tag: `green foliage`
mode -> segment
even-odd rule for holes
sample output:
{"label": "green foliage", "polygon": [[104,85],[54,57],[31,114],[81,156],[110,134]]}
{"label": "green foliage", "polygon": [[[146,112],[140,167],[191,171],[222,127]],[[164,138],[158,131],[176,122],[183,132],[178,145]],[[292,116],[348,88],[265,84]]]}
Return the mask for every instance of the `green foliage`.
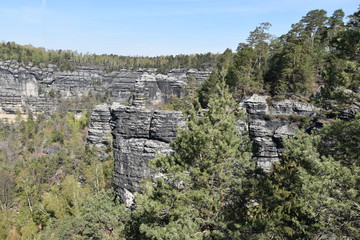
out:
{"label": "green foliage", "polygon": [[[149,57],[126,57],[111,55],[80,54],[70,51],[54,51],[8,43],[0,44],[0,60],[13,59],[23,64],[32,63],[41,67],[51,63],[63,70],[71,70],[82,65],[95,65],[111,71],[123,68],[156,67],[163,73],[173,68],[214,68],[213,72],[197,91],[195,79],[189,78],[184,99],[173,99],[171,104],[164,107],[183,111],[188,121],[185,129],[180,130],[172,146],[174,153],[152,160],[151,165],[157,176],[142,183],[141,191],[136,196],[136,209],[131,212],[117,201],[112,187],[113,159],[100,160],[94,149],[87,146],[84,140],[90,115],[89,111],[83,110],[79,119],[80,109],[90,109],[93,104],[106,100],[107,90],[103,96],[88,96],[75,101],[63,100],[60,93],[52,90],[47,94],[60,104],[59,111],[46,118],[28,111],[27,119],[22,119],[19,111],[16,123],[0,123],[0,239],[360,239],[359,231],[360,201],[359,117],[346,122],[336,122],[311,135],[300,132],[297,137],[284,140],[287,151],[269,174],[253,167],[249,139],[239,134],[236,123],[242,117],[235,100],[250,94],[268,92],[276,99],[298,96],[307,99],[317,86],[322,85],[322,90],[316,97],[316,103],[329,108],[358,105],[360,101],[358,90],[360,86],[359,63],[359,28],[360,10],[349,16],[349,22],[343,23],[344,11],[336,10],[330,18],[323,9],[309,12],[285,34],[278,39],[267,33],[270,23],[263,23],[250,33],[246,43],[240,43],[236,53],[228,49],[222,55],[208,54]],[[292,120],[306,124],[309,120],[286,116]]]}
{"label": "green foliage", "polygon": [[200,103],[203,108],[206,108],[208,104],[210,99],[210,95],[216,91],[216,87],[224,77],[221,72],[217,69],[211,73],[210,77],[203,82],[199,90],[198,89],[199,99]]}
{"label": "green foliage", "polygon": [[237,104],[232,99],[226,88],[222,85],[218,85],[218,91],[210,99],[208,109],[198,114],[193,110],[188,113],[189,120],[186,129],[179,132],[176,140],[171,144],[175,152],[169,156],[157,158],[151,163],[155,171],[159,172],[164,175],[157,178],[152,182],[145,182],[143,188],[143,194],[138,194],[136,198],[137,206],[132,216],[131,235],[133,239],[196,239],[225,238],[228,234],[226,225],[228,220],[227,211],[230,207],[232,188],[240,188],[246,181],[245,174],[254,167],[250,160],[250,155],[246,138],[239,136],[235,127],[236,120],[241,115],[237,108]]}
{"label": "green foliage", "polygon": [[206,108],[209,94],[213,91],[218,79],[225,79],[236,100],[255,93],[267,93],[279,99],[295,97],[307,100],[315,91],[319,85],[323,85],[321,97],[317,102],[325,104],[327,99],[332,99],[341,103],[342,99],[331,93],[338,88],[343,88],[357,91],[360,85],[359,71],[359,46],[360,42],[359,33],[359,10],[350,16],[347,24],[343,22],[344,13],[341,9],[335,10],[331,17],[327,17],[325,10],[318,9],[310,11],[297,23],[293,24],[289,32],[277,38],[269,34],[270,23],[263,23],[250,33],[246,43],[239,43],[236,54],[229,58],[225,57],[225,53],[219,57],[220,62],[209,79],[204,82],[199,91],[201,105]]}
{"label": "green foliage", "polygon": [[347,89],[357,92],[360,87],[359,63],[360,59],[359,57],[360,45],[360,32],[357,26],[356,14],[360,11],[357,11],[350,19],[349,23],[330,40],[331,54],[327,59],[323,73],[324,81],[324,87],[323,87],[320,95],[317,100],[323,106],[330,108],[332,108],[333,103],[331,101],[336,102],[340,107],[345,104],[352,104],[358,102],[360,97],[359,93],[345,94],[344,90]]}
{"label": "green foliage", "polygon": [[125,205],[121,205],[115,200],[114,191],[102,190],[92,196],[84,199],[76,215],[59,218],[50,224],[50,227],[42,233],[42,239],[94,239],[125,239],[124,234],[124,222],[128,221],[129,214],[129,210],[125,209]]}
{"label": "green foliage", "polygon": [[238,47],[232,63],[229,67],[225,78],[227,84],[234,93],[236,97],[242,97],[251,94],[261,92],[263,88],[264,76],[267,70],[270,51],[270,44],[272,36],[267,32],[272,25],[269,23],[261,23],[254,31],[250,32],[249,36],[247,40],[247,44],[240,43]]}
{"label": "green foliage", "polygon": [[184,89],[184,96],[180,99],[176,97],[173,97],[170,102],[170,109],[166,109],[168,110],[177,110],[181,111],[185,113],[190,109],[193,107],[197,110],[200,108],[200,105],[196,88],[197,81],[194,77],[190,76],[188,80]]}
{"label": "green foliage", "polygon": [[[149,57],[139,56],[135,57],[103,54],[102,55],[90,54],[84,54],[68,50],[46,50],[43,48],[37,48],[30,45],[23,46],[12,42],[5,43],[0,43],[0,60],[15,60],[20,63],[27,64],[31,63],[37,66],[43,67],[49,64],[55,64],[61,71],[71,71],[75,70],[77,66],[90,65],[98,66],[104,68],[107,72],[118,71],[125,68],[131,70],[135,70],[139,68],[157,68],[159,72],[166,73],[173,69],[187,69],[191,68],[204,69],[215,67],[218,55],[209,53],[201,54],[186,55],[182,54],[174,56],[173,55],[167,56]],[[58,93],[52,92],[51,97],[56,97]]]}
{"label": "green foliage", "polygon": [[0,206],[1,210],[9,209],[12,205],[14,200],[15,194],[15,177],[12,172],[9,172],[8,170],[0,168]]}
{"label": "green foliage", "polygon": [[200,103],[203,108],[206,108],[210,98],[211,94],[212,94],[217,91],[216,90],[216,86],[220,84],[220,80],[221,82],[225,77],[226,76],[230,66],[232,64],[233,54],[231,50],[230,49],[226,49],[223,54],[219,56],[219,60],[217,65],[215,69],[213,71],[209,78],[204,81],[198,90],[199,100]]}
{"label": "green foliage", "polygon": [[325,127],[321,132],[322,140],[319,145],[319,149],[320,153],[326,156],[331,157],[340,162],[344,165],[348,167],[360,167],[360,156],[359,152],[360,146],[360,115],[356,119],[349,121],[340,121],[331,125]]}
{"label": "green foliage", "polygon": [[[49,234],[64,225],[53,225],[57,223],[63,224],[70,222],[75,226],[89,228],[88,225],[75,225],[75,220],[83,214],[85,204],[97,194],[105,190],[112,191],[112,160],[100,160],[95,151],[86,146],[85,137],[86,131],[85,127],[88,123],[89,115],[86,111],[80,119],[74,117],[74,113],[65,111],[46,118],[41,115],[34,116],[30,111],[26,120],[19,119],[14,123],[0,123],[0,161],[1,165],[0,172],[0,201],[1,205],[0,238],[5,239],[32,239],[38,239],[42,236],[46,239],[60,239],[56,237],[52,238]],[[120,204],[113,202],[119,208],[123,208]],[[81,235],[83,239],[89,239],[86,237]],[[80,227],[77,231],[83,231]],[[106,199],[105,195],[101,196]]]}
{"label": "green foliage", "polygon": [[260,195],[262,198],[258,200],[258,204],[266,211],[260,216],[265,216],[269,219],[266,224],[265,232],[267,236],[272,236],[276,238],[297,239],[303,239],[332,238],[336,239],[343,238],[357,239],[359,236],[357,230],[359,226],[357,219],[360,213],[359,202],[359,168],[349,168],[341,163],[329,157],[321,156],[317,150],[320,139],[319,136],[311,136],[303,133],[299,133],[297,138],[286,140],[286,146],[289,150],[284,156],[279,164],[275,165],[273,171],[267,176],[267,186],[263,189],[266,190],[265,194]]}
{"label": "green foliage", "polygon": [[0,212],[0,239],[7,239],[11,232],[12,231],[14,230],[17,216],[16,215],[16,211],[15,211],[12,209],[5,209],[7,210],[2,209]]}

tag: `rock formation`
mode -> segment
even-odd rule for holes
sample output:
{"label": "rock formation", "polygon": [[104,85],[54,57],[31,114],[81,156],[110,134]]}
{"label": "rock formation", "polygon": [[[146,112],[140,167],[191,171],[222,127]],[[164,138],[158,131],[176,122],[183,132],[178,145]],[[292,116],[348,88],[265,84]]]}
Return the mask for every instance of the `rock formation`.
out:
{"label": "rock formation", "polygon": [[133,194],[137,189],[141,179],[150,176],[150,170],[148,166],[148,162],[159,154],[166,155],[172,151],[168,144],[175,139],[177,128],[185,124],[181,112],[173,111],[147,110],[132,106],[121,106],[111,108],[111,119],[113,139],[113,148],[115,163],[115,173],[114,178],[117,189],[118,196],[129,206],[132,204]]}
{"label": "rock formation", "polygon": [[60,71],[56,65],[50,64],[46,66],[40,67],[30,65],[24,66],[12,60],[9,60],[4,62],[0,62],[0,108],[4,113],[13,114],[17,111],[24,112],[31,110],[35,112],[54,111],[57,107],[57,101],[55,96],[65,98],[75,98],[85,96],[89,94],[107,96],[108,100],[112,102],[127,103],[133,103],[141,105],[147,103],[168,102],[174,96],[181,97],[183,93],[183,87],[190,75],[193,76],[200,82],[210,75],[211,71],[200,71],[192,69],[187,71],[183,70],[179,71],[173,70],[166,75],[160,74],[156,74],[156,70],[152,69],[139,69],[136,71],[121,70],[114,72],[106,72],[102,68],[86,66],[78,67],[73,71]]}
{"label": "rock formation", "polygon": [[278,161],[281,153],[285,150],[282,143],[282,139],[290,136],[294,136],[298,128],[300,122],[316,117],[316,110],[314,106],[307,104],[287,100],[271,103],[269,96],[258,96],[257,94],[245,99],[240,103],[242,107],[248,115],[248,133],[254,144],[255,152],[254,152],[257,165],[266,171],[270,170],[273,163]]}
{"label": "rock formation", "polygon": [[[172,151],[169,144],[176,136],[176,128],[184,126],[185,122],[180,112],[172,111],[149,110],[136,106],[122,106],[124,105],[112,106],[107,113],[104,104],[95,108],[92,115],[92,121],[103,121],[103,123],[93,124],[89,131],[89,139],[94,143],[98,142],[102,144],[101,136],[94,137],[94,132],[104,134],[106,133],[99,130],[93,130],[94,126],[101,126],[110,122],[112,130],[115,165],[115,174],[114,178],[118,194],[122,200],[130,207],[133,202],[133,193],[137,190],[141,179],[154,175],[150,170],[148,166],[149,160],[154,158],[159,154],[166,155]],[[282,143],[282,139],[295,134],[299,124],[308,118],[310,119],[316,117],[316,109],[311,105],[286,100],[274,103],[270,103],[268,96],[262,96],[254,95],[243,100],[240,104],[246,114],[245,121],[239,122],[239,131],[243,131],[242,134],[248,134],[253,141],[255,149],[254,158],[258,165],[266,171],[268,171],[273,163],[279,160],[280,155],[284,150]],[[102,129],[109,129],[108,125]]]}
{"label": "rock formation", "polygon": [[[153,110],[144,108],[147,104],[168,103],[172,96],[182,97],[184,93],[183,89],[189,77],[194,76],[199,83],[210,75],[210,71],[202,71],[191,69],[187,71],[179,70],[170,71],[167,75],[159,74],[153,69],[139,69],[135,71],[121,70],[114,72],[107,72],[97,67],[78,67],[73,71],[60,71],[54,64],[40,67],[30,65],[24,66],[11,60],[0,63],[0,115],[13,114],[19,111],[25,113],[30,110],[34,112],[51,112],[58,108],[57,98],[76,98],[89,94],[107,96],[108,101],[118,103],[111,106],[104,104],[95,107],[92,113],[87,139],[89,143],[100,149],[100,157],[105,158],[106,151],[112,139],[115,162],[115,182],[118,194],[129,207],[132,203],[133,194],[137,189],[140,182],[144,177],[153,175],[148,166],[148,162],[159,154],[169,154],[171,150],[169,143],[176,138],[176,128],[184,125],[184,120],[180,112]],[[282,139],[295,134],[299,125],[315,118],[318,110],[311,105],[288,100],[273,102],[266,96],[254,95],[242,100],[240,104],[246,114],[245,121],[239,121],[239,131],[249,135],[254,144],[254,159],[260,167],[267,171],[271,168],[272,164],[278,160],[284,150]],[[337,117],[343,119],[352,118],[358,112],[358,108],[343,110]]]}
{"label": "rock formation", "polygon": [[111,116],[110,113],[110,107],[106,104],[101,104],[94,107],[90,117],[90,122],[87,137],[87,142],[91,144],[96,147],[99,153],[101,158],[106,158],[106,151],[109,147],[112,141],[110,123]]}

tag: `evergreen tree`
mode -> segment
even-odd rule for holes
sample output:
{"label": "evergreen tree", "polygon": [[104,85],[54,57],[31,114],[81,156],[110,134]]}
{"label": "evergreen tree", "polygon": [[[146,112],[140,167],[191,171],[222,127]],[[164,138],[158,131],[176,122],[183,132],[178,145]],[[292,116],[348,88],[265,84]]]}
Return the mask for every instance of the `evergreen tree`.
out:
{"label": "evergreen tree", "polygon": [[350,121],[339,121],[325,127],[321,130],[321,140],[319,146],[319,152],[323,155],[331,157],[340,162],[344,165],[348,167],[360,167],[360,115],[357,115],[357,117]]}
{"label": "evergreen tree", "polygon": [[308,43],[310,43],[313,48],[316,44],[320,44],[320,43],[323,39],[324,34],[326,30],[326,26],[325,23],[326,23],[328,19],[326,15],[327,11],[320,9],[322,10],[314,10],[310,11],[302,18],[300,22],[303,27],[300,32],[299,34],[305,37],[305,39],[310,40]]}
{"label": "evergreen tree", "polygon": [[129,214],[124,205],[122,205],[115,200],[114,192],[103,190],[86,199],[80,209],[78,214],[74,216],[69,216],[52,221],[42,234],[42,239],[57,239],[61,240],[74,239],[91,239],[95,240],[108,239],[125,239],[124,235],[124,222],[126,222]]}
{"label": "evergreen tree", "polygon": [[279,164],[276,164],[268,179],[270,185],[267,188],[268,197],[258,201],[265,210],[262,216],[266,215],[268,219],[265,234],[271,236],[279,239],[283,238],[290,239],[339,239],[346,238],[355,239],[359,238],[359,215],[360,211],[359,204],[359,168],[349,168],[336,161],[330,157],[322,157],[319,153],[317,149],[320,138],[303,133],[299,133],[297,138],[290,139],[285,143],[289,150],[284,156]]}
{"label": "evergreen tree", "polygon": [[210,96],[215,92],[216,92],[217,85],[219,84],[222,79],[224,79],[227,74],[229,68],[232,63],[233,55],[232,51],[230,49],[226,49],[222,55],[220,55],[218,63],[209,78],[208,78],[203,82],[198,91],[200,105],[204,108],[206,108],[208,103],[209,103]]}
{"label": "evergreen tree", "polygon": [[342,9],[339,9],[334,11],[333,15],[329,18],[327,22],[328,28],[326,32],[326,39],[330,40],[334,37],[340,32],[344,29],[345,25],[343,19],[345,15],[345,14]]}
{"label": "evergreen tree", "polygon": [[232,63],[229,67],[225,78],[228,85],[237,99],[250,94],[261,92],[263,88],[264,77],[268,67],[268,61],[270,54],[270,44],[272,36],[267,32],[271,26],[271,24],[266,22],[267,23],[261,23],[260,26],[256,27],[254,31],[251,31],[247,39],[247,43],[240,43],[238,47]]}
{"label": "evergreen tree", "polygon": [[225,209],[230,209],[232,189],[241,189],[246,181],[245,176],[246,172],[253,168],[248,150],[248,142],[246,138],[240,136],[236,127],[236,122],[240,114],[234,101],[223,83],[217,89],[217,93],[212,96],[209,102],[209,108],[197,114],[193,109],[189,114],[187,128],[179,132],[177,138],[172,144],[175,153],[168,156],[158,158],[152,162],[155,171],[159,172],[162,176],[144,184],[143,193],[136,196],[137,209],[133,212],[131,230],[133,239],[223,239],[229,234],[227,226],[228,218]]}
{"label": "evergreen tree", "polygon": [[255,81],[257,76],[255,71],[256,59],[256,53],[254,49],[250,45],[246,44],[239,44],[238,51],[234,58],[233,64],[229,68],[228,72],[225,78],[226,79],[226,83],[234,93],[236,97],[238,95],[242,97],[252,93],[257,89],[259,89],[258,81]]}
{"label": "evergreen tree", "polygon": [[[360,101],[360,96],[357,92],[360,87],[360,73],[359,75],[360,66],[359,62],[360,60],[360,31],[358,21],[359,10],[352,15],[350,15],[350,19],[346,26],[340,28],[336,35],[330,40],[330,56],[326,58],[326,66],[323,72],[324,86],[322,89],[321,94],[320,103],[326,107],[330,108],[334,108],[334,100],[337,104],[342,109],[344,104],[353,104]],[[345,92],[346,88],[354,91],[353,93]]]}

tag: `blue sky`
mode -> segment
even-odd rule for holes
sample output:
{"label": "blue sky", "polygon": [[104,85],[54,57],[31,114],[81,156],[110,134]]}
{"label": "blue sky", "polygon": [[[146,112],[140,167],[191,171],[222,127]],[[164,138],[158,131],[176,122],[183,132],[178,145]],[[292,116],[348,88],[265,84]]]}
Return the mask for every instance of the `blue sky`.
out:
{"label": "blue sky", "polygon": [[278,36],[288,31],[292,23],[296,23],[309,11],[315,9],[325,9],[330,16],[334,10],[342,8],[347,16],[358,10],[359,2],[354,0],[209,0],[7,0],[0,3],[0,41],[13,41],[20,44],[30,44],[37,47],[44,47],[48,49],[70,49],[85,53],[130,55],[135,56],[148,56],[202,53],[212,52],[221,53],[227,48],[236,49],[239,42],[244,42],[251,31],[262,22],[268,22],[272,24],[271,33]]}

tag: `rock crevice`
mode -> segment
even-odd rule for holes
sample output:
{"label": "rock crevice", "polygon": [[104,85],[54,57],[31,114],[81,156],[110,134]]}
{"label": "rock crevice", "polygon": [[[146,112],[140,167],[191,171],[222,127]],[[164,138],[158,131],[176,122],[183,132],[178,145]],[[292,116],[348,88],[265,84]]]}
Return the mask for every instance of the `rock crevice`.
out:
{"label": "rock crevice", "polygon": [[[115,165],[115,174],[114,178],[117,188],[117,192],[122,201],[126,203],[130,206],[133,198],[133,193],[137,191],[142,178],[156,175],[148,168],[148,162],[159,154],[165,155],[172,152],[170,144],[176,137],[177,128],[185,126],[185,120],[180,112],[172,111],[149,110],[136,106],[127,106],[119,105],[110,109]],[[295,135],[299,124],[305,118],[312,118],[316,116],[316,108],[312,105],[289,101],[284,101],[273,103],[267,100],[268,96],[261,96],[255,95],[241,101],[240,104],[246,114],[244,119],[248,120],[238,122],[238,129],[243,134],[248,134],[253,142],[254,146],[254,159],[259,167],[263,168],[265,171],[269,171],[273,163],[278,161],[281,155],[285,149],[282,142],[284,138]]]}
{"label": "rock crevice", "polygon": [[299,125],[303,120],[316,118],[318,110],[311,104],[296,102],[290,100],[286,100],[277,102],[272,102],[268,96],[260,96],[255,94],[256,95],[243,99],[240,104],[248,116],[249,121],[248,124],[248,133],[254,145],[254,159],[257,163],[257,165],[267,171],[271,169],[272,164],[278,161],[281,155],[285,150],[282,142],[284,138],[295,135]]}
{"label": "rock crevice", "polygon": [[179,111],[146,110],[135,106],[127,106],[119,105],[110,109],[112,117],[110,123],[112,127],[113,143],[113,148],[115,163],[115,173],[114,180],[117,187],[117,193],[121,200],[129,206],[132,204],[133,194],[137,190],[142,179],[151,175],[151,171],[148,165],[149,161],[154,158],[159,154],[166,155],[172,152],[170,144],[176,137],[176,133],[177,129],[185,124],[183,116]]}
{"label": "rock crevice", "polygon": [[49,64],[40,68],[31,65],[31,64],[24,66],[12,60],[0,62],[0,107],[5,113],[12,114],[17,111],[24,112],[31,110],[38,112],[55,111],[58,106],[57,97],[72,99],[76,99],[90,94],[97,95],[106,96],[110,102],[118,102],[124,104],[131,104],[139,106],[156,103],[168,103],[173,96],[182,97],[183,93],[183,87],[186,83],[189,75],[193,76],[200,82],[210,75],[212,71],[200,71],[192,69],[188,71],[183,70],[179,71],[172,70],[167,74],[157,74],[155,69],[140,69],[133,71],[124,69],[108,73],[102,67],[83,66],[77,67],[72,71],[60,71],[56,65]]}

